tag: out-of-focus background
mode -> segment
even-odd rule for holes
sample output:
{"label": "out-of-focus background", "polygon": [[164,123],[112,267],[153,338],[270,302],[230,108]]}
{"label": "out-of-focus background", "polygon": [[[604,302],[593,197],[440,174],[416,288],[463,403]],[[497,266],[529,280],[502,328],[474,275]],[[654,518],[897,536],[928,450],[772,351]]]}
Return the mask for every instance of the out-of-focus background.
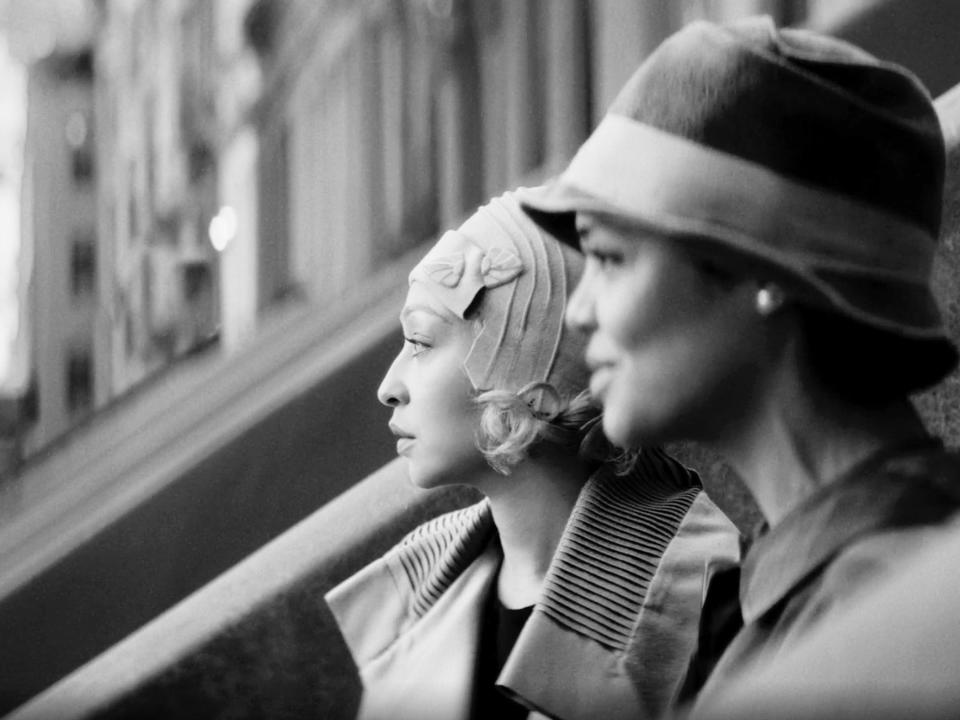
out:
{"label": "out-of-focus background", "polygon": [[[0,0],[0,715],[73,673],[36,702],[35,718],[54,707],[65,716],[169,716],[270,717],[310,708],[348,717],[356,682],[320,603],[321,591],[391,543],[417,520],[470,499],[455,492],[426,497],[407,487],[373,392],[399,342],[396,318],[412,263],[443,229],[456,225],[485,199],[517,185],[538,183],[563,168],[633,69],[666,35],[695,19],[725,20],[765,12],[781,23],[829,31],[914,69],[937,97],[960,81],[960,4],[950,0]],[[757,517],[722,464],[694,448],[679,449],[743,528]],[[957,380],[920,401],[931,424],[952,438],[956,435]],[[956,255],[947,256],[938,280],[956,337]]]}

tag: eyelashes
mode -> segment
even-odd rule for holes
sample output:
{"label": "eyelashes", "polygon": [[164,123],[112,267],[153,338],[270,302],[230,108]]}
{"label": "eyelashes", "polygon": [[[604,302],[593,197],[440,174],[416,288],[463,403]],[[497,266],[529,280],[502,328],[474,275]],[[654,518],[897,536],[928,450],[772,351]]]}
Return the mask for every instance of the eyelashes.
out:
{"label": "eyelashes", "polygon": [[422,340],[405,336],[404,337],[404,344],[411,348],[411,354],[414,358],[418,357],[427,351],[432,346]]}
{"label": "eyelashes", "polygon": [[588,258],[593,259],[600,268],[605,270],[621,266],[624,261],[624,257],[621,253],[602,251],[593,249],[587,252]]}

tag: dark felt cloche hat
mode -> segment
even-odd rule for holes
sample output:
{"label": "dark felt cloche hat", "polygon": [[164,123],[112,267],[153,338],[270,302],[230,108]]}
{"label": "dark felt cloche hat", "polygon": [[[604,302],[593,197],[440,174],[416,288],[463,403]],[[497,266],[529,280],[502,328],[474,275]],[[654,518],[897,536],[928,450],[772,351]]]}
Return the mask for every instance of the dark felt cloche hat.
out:
{"label": "dark felt cloche hat", "polygon": [[577,210],[599,213],[729,258],[765,267],[786,280],[801,299],[942,354],[943,374],[954,365],[956,356],[930,288],[930,276],[940,224],[945,159],[944,138],[929,93],[915,76],[898,65],[880,60],[848,43],[809,31],[777,28],[768,17],[759,17],[724,25],[694,22],[667,39],[638,68],[563,174],[551,183],[520,197],[525,209],[536,220],[556,231],[571,222]]}

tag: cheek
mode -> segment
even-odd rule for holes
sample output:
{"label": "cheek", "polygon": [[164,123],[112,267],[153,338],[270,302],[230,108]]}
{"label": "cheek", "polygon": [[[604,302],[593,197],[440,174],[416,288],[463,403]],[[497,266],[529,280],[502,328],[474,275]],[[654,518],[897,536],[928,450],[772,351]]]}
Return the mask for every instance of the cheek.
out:
{"label": "cheek", "polygon": [[605,311],[607,328],[612,339],[624,350],[656,353],[666,355],[678,353],[677,361],[682,361],[689,355],[700,356],[698,344],[710,349],[711,340],[710,336],[718,322],[725,326],[722,316],[729,297],[708,286],[689,263],[667,256],[656,255],[646,262],[637,264],[632,273],[623,275],[610,282]]}
{"label": "cheek", "polygon": [[476,432],[479,425],[479,416],[473,403],[460,397],[455,400],[446,395],[446,404],[435,406],[439,412],[432,413],[422,426],[423,432],[420,444],[411,458],[411,477],[416,485],[426,488],[447,484],[468,482],[478,470],[486,468],[485,461],[476,443]]}
{"label": "cheek", "polygon": [[424,404],[424,421],[429,423],[437,440],[444,444],[463,444],[459,442],[466,434],[472,436],[479,423],[479,411],[472,398],[472,393],[468,383],[462,375],[457,374],[428,385],[428,395]]}
{"label": "cheek", "polygon": [[637,283],[630,282],[628,277],[610,283],[597,302],[597,328],[600,333],[607,336],[612,343],[621,350],[630,350],[636,348],[657,322],[663,319],[659,309],[660,301],[654,294],[647,292]]}

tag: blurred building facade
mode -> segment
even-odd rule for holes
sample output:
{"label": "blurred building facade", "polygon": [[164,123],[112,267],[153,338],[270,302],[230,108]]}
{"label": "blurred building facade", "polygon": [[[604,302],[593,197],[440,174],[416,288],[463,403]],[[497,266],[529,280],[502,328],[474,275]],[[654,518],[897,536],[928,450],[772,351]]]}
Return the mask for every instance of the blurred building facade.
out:
{"label": "blurred building facade", "polygon": [[107,397],[115,397],[176,358],[215,340],[219,323],[216,297],[217,271],[214,252],[207,239],[207,227],[217,208],[215,84],[213,2],[161,2],[133,1],[96,3],[93,47],[99,144],[98,227],[104,246],[101,262],[104,318],[107,340],[101,369]]}
{"label": "blurred building facade", "polygon": [[[88,0],[91,34],[85,49],[53,54],[32,66],[31,128],[26,155],[39,161],[70,132],[83,144],[61,154],[89,154],[91,179],[76,186],[66,165],[41,172],[62,174],[59,184],[33,178],[29,162],[24,207],[24,246],[39,254],[32,270],[30,297],[52,299],[25,303],[33,373],[20,417],[25,456],[42,449],[86,416],[191,353],[216,347],[227,355],[254,341],[265,319],[293,303],[327,312],[346,299],[369,290],[372,276],[506,188],[540,181],[564,165],[636,64],[666,35],[691,19],[721,20],[764,11],[783,24],[829,24],[877,4],[875,0],[710,0],[474,2],[470,0],[169,0]],[[39,85],[54,65],[78,54],[88,59],[85,109],[71,110],[55,129],[46,103],[76,104],[76,81]],[[87,227],[48,229],[59,211],[46,200],[75,187],[95,213],[67,220]]]}
{"label": "blurred building facade", "polygon": [[95,133],[92,56],[88,48],[54,54],[30,66],[28,74],[27,119],[22,186],[22,252],[30,257],[26,297],[20,298],[28,321],[29,347],[32,360],[30,378],[21,407],[21,421],[27,424],[22,438],[23,450],[28,453],[46,444],[90,413],[95,404],[98,387],[95,369],[101,348],[97,319],[100,296],[98,285],[97,258],[103,247],[97,232]]}
{"label": "blurred building facade", "polygon": [[219,327],[215,252],[207,240],[207,225],[216,211],[216,130],[214,84],[212,2],[104,2],[87,6],[92,34],[83,42],[72,36],[69,49],[56,48],[30,64],[22,200],[21,256],[28,259],[22,315],[30,375],[16,409],[21,454],[28,457],[51,444],[98,409],[181,356],[216,342]]}
{"label": "blurred building facade", "polygon": [[[904,13],[919,25],[898,48],[940,68],[955,27],[948,0],[482,0],[97,0],[88,75],[77,91],[60,79],[30,112],[51,120],[46,137],[34,136],[27,154],[46,159],[49,148],[64,147],[58,174],[70,190],[70,118],[83,115],[94,180],[82,188],[83,211],[69,217],[81,227],[55,226],[52,198],[65,190],[31,181],[32,227],[26,230],[37,253],[60,253],[33,270],[33,294],[43,281],[59,306],[29,306],[31,328],[63,340],[33,352],[37,413],[23,471],[0,487],[0,562],[13,569],[0,579],[0,666],[15,657],[23,671],[0,698],[9,708],[129,632],[381,465],[393,454],[372,392],[397,344],[396,314],[412,261],[441,230],[456,225],[487,198],[517,185],[539,183],[564,166],[633,69],[668,33],[695,19],[723,20],[763,12],[782,22],[848,31],[869,48],[870,32],[860,20],[883,8],[881,20],[905,27]],[[88,619],[81,631],[58,619],[54,588],[74,588],[77,576],[90,580],[69,601]],[[88,384],[79,383],[70,412],[70,356],[78,327],[89,353]],[[20,631],[45,607],[44,641]],[[73,280],[73,239],[92,239],[92,252],[77,251],[81,278]],[[46,60],[30,71],[42,78]]]}

